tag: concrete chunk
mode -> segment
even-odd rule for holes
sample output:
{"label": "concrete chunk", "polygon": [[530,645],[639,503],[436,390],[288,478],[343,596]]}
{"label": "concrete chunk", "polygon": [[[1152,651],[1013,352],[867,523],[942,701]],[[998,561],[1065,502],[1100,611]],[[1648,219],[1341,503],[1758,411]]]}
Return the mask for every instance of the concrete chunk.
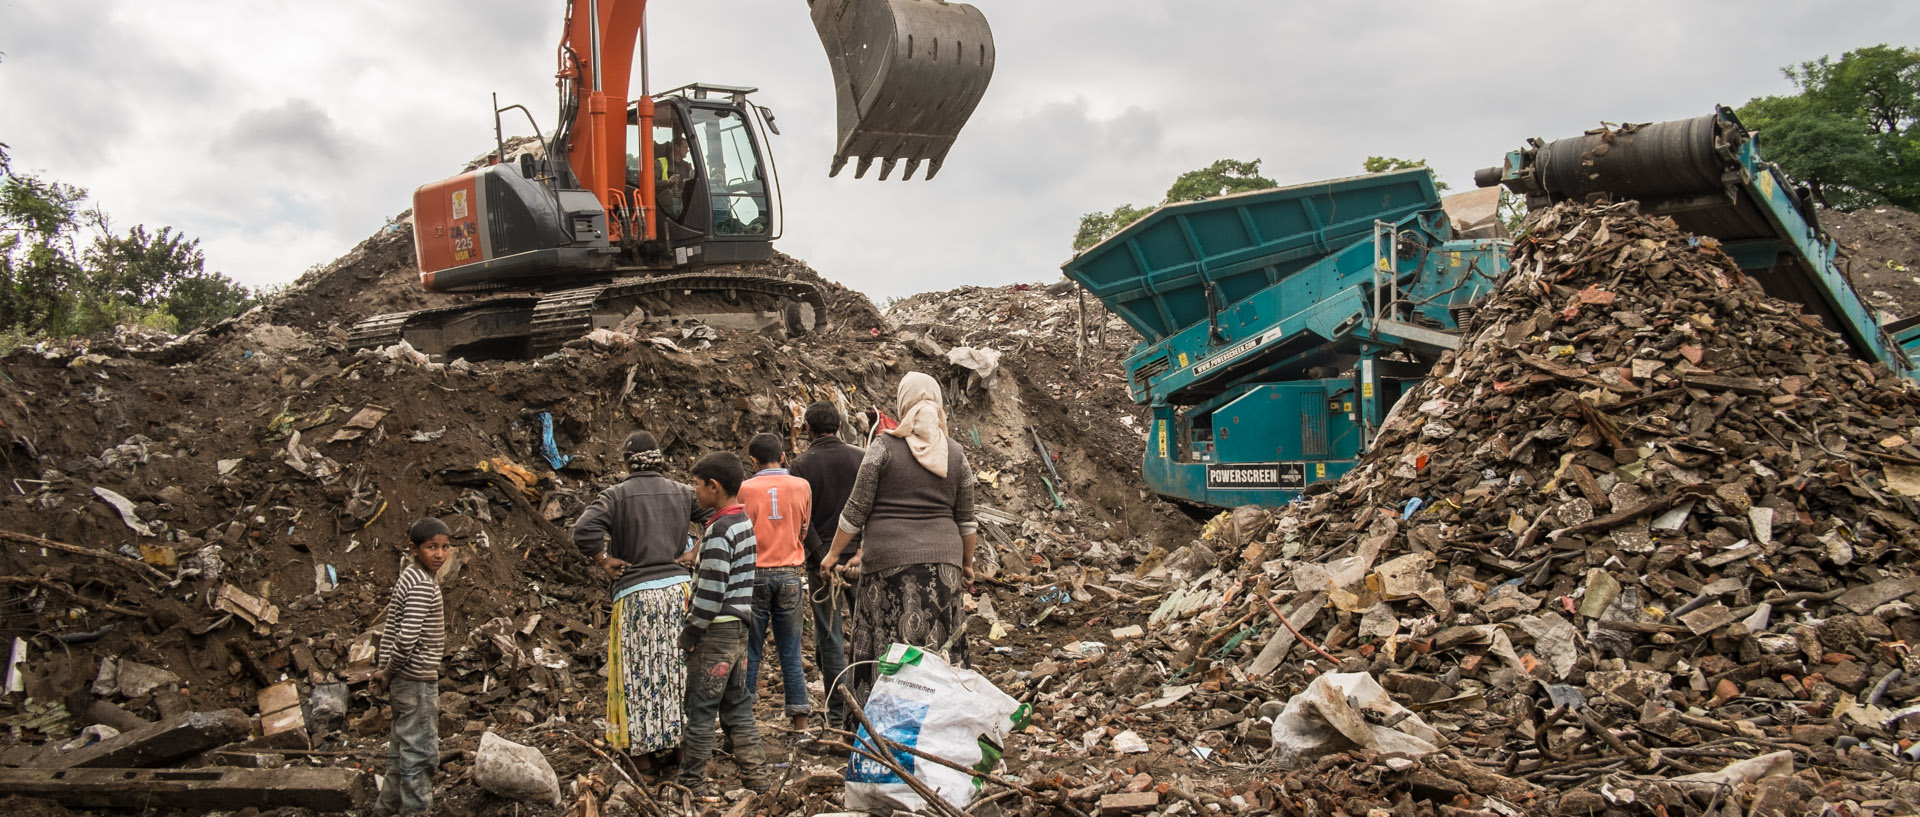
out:
{"label": "concrete chunk", "polygon": [[1160,795],[1155,791],[1110,793],[1101,797],[1098,803],[1101,815],[1121,815],[1148,811],[1158,807]]}
{"label": "concrete chunk", "polygon": [[1865,615],[1882,605],[1920,591],[1920,576],[1885,580],[1868,585],[1853,588],[1837,598],[1837,603],[1857,614]]}

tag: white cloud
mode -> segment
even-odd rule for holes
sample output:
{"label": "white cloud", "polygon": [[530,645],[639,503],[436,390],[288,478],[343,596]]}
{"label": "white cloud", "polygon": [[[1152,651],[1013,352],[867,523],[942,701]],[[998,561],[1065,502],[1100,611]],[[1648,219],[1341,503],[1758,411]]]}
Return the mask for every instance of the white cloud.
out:
{"label": "white cloud", "polygon": [[[987,96],[934,182],[826,179],[834,117],[827,64],[800,0],[705,0],[649,6],[655,91],[696,80],[758,86],[786,134],[773,140],[786,195],[786,236],[777,246],[877,299],[950,286],[1055,279],[1080,214],[1156,200],[1177,174],[1223,157],[1263,159],[1262,172],[1286,184],[1352,174],[1370,153],[1428,159],[1455,188],[1529,136],[1568,136],[1601,121],[1673,119],[1791,89],[1778,67],[1887,40],[1888,32],[1920,30],[1920,5],[1889,0],[1830,5],[1761,0],[1576,2],[1304,3],[1267,0],[977,0],[995,32],[997,71]],[[0,141],[10,143],[16,166],[88,188],[119,224],[169,224],[203,240],[210,266],[252,285],[285,281],[344,252],[409,205],[412,188],[451,173],[492,143],[491,93],[531,108],[543,129],[554,127],[553,74],[563,3],[487,0],[302,4],[196,0],[161,3],[0,1]]]}

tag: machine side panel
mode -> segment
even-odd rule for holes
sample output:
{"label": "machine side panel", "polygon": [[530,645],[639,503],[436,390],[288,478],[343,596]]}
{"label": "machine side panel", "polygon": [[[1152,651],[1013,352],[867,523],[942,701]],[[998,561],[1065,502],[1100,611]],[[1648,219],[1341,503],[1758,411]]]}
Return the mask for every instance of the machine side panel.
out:
{"label": "machine side panel", "polygon": [[413,196],[413,226],[417,263],[424,287],[434,291],[434,273],[454,267],[486,260],[491,256],[483,242],[485,217],[478,187],[479,172],[471,172],[419,187]]}
{"label": "machine side panel", "polygon": [[1062,271],[1100,299],[1152,344],[1208,320],[1210,315],[1258,293],[1316,263],[1327,254],[1368,236],[1376,220],[1399,222],[1418,212],[1437,209],[1439,200],[1430,172],[1417,170],[1356,177],[1167,205],[1069,261]]}

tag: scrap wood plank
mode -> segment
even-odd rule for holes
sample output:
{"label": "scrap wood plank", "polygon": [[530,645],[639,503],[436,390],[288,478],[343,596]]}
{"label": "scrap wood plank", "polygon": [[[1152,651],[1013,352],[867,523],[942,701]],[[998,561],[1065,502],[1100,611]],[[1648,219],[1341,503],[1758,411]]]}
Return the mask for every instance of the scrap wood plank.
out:
{"label": "scrap wood plank", "polygon": [[273,770],[210,767],[192,770],[100,768],[59,770],[31,769],[0,769],[0,795],[44,798],[79,808],[147,808],[163,804],[166,809],[223,810],[258,808],[298,807],[324,812],[341,812],[367,802],[372,791],[364,773],[350,768],[285,768]]}
{"label": "scrap wood plank", "polygon": [[269,602],[239,589],[230,584],[223,584],[214,605],[216,609],[241,615],[256,625],[276,625],[279,619],[279,609]]}
{"label": "scrap wood plank", "polygon": [[153,766],[196,755],[204,751],[244,737],[250,732],[250,719],[236,708],[207,712],[187,712],[73,751],[59,754],[34,765],[44,768],[58,770],[82,768]]}
{"label": "scrap wood plank", "polygon": [[[1257,678],[1266,676],[1276,668],[1297,640],[1293,633],[1285,628],[1280,628],[1245,670],[1249,676]],[[1288,614],[1288,619],[1295,627],[1304,628],[1310,625],[1325,605],[1327,598],[1324,593],[1315,593]]]}

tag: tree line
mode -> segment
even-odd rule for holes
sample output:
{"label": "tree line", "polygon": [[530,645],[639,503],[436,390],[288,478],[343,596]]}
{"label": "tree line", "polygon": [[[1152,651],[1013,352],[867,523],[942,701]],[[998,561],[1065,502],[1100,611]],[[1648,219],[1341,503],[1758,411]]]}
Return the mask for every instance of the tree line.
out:
{"label": "tree line", "polygon": [[0,142],[0,346],[93,333],[120,325],[141,325],[179,333],[238,314],[257,302],[257,293],[222,274],[206,270],[200,241],[165,225],[156,230],[140,224],[120,231],[102,207],[90,201],[86,189],[15,169],[6,144]]}
{"label": "tree line", "polygon": [[[1920,49],[1882,45],[1850,50],[1837,59],[1827,56],[1781,69],[1798,90],[1793,95],[1757,97],[1735,110],[1745,127],[1759,132],[1763,154],[1794,179],[1806,185],[1819,205],[1840,210],[1886,205],[1920,211]],[[1278,183],[1259,174],[1260,158],[1249,160],[1220,159],[1208,166],[1179,175],[1161,202],[1140,209],[1125,203],[1112,210],[1084,214],[1072,242],[1075,252],[1087,249],[1167,204],[1274,187]],[[1373,173],[1427,166],[1426,161],[1370,155],[1362,163],[1363,171]],[[1525,207],[1517,199],[1503,200],[1501,215],[1516,228]]]}

